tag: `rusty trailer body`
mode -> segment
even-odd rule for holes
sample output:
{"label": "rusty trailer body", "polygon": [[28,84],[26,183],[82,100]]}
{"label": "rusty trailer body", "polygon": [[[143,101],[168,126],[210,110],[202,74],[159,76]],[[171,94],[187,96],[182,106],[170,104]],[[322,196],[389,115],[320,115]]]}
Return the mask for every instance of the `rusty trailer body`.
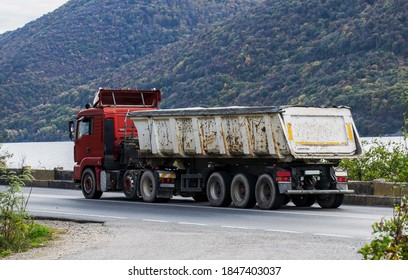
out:
{"label": "rusty trailer body", "polygon": [[210,205],[218,207],[232,206],[242,208],[277,209],[291,201],[295,206],[304,207],[310,206],[317,202],[322,208],[336,208],[341,205],[345,194],[352,193],[347,184],[347,172],[336,169],[340,159],[358,157],[362,152],[360,140],[349,109],[344,107],[321,108],[317,107],[227,107],[213,108],[157,109],[161,96],[159,90],[117,90],[101,89],[97,94],[94,105],[78,113],[75,128],[71,121],[70,132],[75,144],[75,154],[74,179],[80,186],[85,197],[89,199],[98,199],[104,192],[122,191],[128,199],[142,198],[146,202],[166,201],[175,196],[191,197],[197,201],[208,201]]}
{"label": "rusty trailer body", "polygon": [[336,160],[344,158],[359,156],[361,152],[361,144],[349,109],[342,107],[337,108],[303,107],[222,107],[220,108],[193,108],[160,110],[128,113],[128,117],[133,120],[138,130],[140,152],[147,157],[207,157],[218,158],[222,157],[243,158],[272,158],[287,162],[295,160]]}

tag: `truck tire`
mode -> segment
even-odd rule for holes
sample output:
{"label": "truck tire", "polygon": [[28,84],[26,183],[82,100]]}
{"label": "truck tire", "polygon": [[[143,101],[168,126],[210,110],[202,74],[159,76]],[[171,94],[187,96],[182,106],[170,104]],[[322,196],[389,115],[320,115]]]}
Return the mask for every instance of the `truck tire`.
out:
{"label": "truck tire", "polygon": [[231,180],[229,175],[225,172],[213,172],[207,182],[206,187],[207,197],[209,202],[212,206],[219,207],[225,207],[231,205],[230,188],[230,184]]}
{"label": "truck tire", "polygon": [[309,207],[315,203],[316,201],[315,197],[312,195],[292,195],[291,198],[292,198],[292,202],[298,207]]}
{"label": "truck tire", "polygon": [[331,194],[329,195],[321,195],[317,196],[317,203],[323,208],[337,208],[343,203],[344,195],[345,194]]}
{"label": "truck tire", "polygon": [[253,177],[247,174],[239,173],[234,176],[231,185],[230,194],[231,192],[231,199],[233,203],[236,207],[243,208],[250,208],[254,207],[256,203],[255,194],[255,181]]}
{"label": "truck tire", "polygon": [[272,177],[268,174],[262,174],[258,179],[256,184],[255,191],[256,200],[260,209],[271,210],[279,209],[282,205],[285,195],[279,193],[279,191]]}
{"label": "truck tire", "polygon": [[157,200],[156,196],[157,190],[157,184],[152,171],[148,170],[143,173],[141,177],[140,184],[140,192],[142,197],[145,202],[154,202]]}
{"label": "truck tire", "polygon": [[81,189],[84,197],[88,199],[99,199],[102,195],[102,191],[97,190],[96,177],[94,171],[90,168],[88,168],[83,171],[81,179]]}
{"label": "truck tire", "polygon": [[122,180],[123,187],[123,191],[127,199],[136,199],[138,198],[136,186],[136,179],[134,176],[133,172],[132,172],[128,170],[124,173]]}

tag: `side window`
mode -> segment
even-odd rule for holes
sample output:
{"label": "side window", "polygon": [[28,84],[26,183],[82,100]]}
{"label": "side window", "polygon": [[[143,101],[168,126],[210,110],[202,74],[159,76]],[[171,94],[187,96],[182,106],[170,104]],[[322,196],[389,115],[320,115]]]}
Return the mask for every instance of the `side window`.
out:
{"label": "side window", "polygon": [[83,118],[78,121],[78,132],[77,139],[79,139],[84,135],[89,135],[93,134],[93,118]]}

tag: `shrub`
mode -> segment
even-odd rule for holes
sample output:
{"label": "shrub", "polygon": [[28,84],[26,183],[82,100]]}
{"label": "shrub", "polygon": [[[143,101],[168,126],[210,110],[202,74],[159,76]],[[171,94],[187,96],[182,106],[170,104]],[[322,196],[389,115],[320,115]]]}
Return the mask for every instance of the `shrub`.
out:
{"label": "shrub", "polygon": [[27,250],[28,248],[42,243],[42,241],[50,236],[50,229],[33,222],[31,218],[26,211],[26,208],[28,200],[24,196],[22,189],[24,185],[24,180],[31,180],[32,176],[27,168],[22,170],[24,171],[20,175],[13,171],[8,171],[3,166],[0,170],[0,178],[6,181],[7,186],[5,190],[0,192],[0,257],[3,257],[12,253],[13,252],[19,252]]}
{"label": "shrub", "polygon": [[389,219],[383,219],[379,222],[374,223],[372,226],[374,238],[371,243],[363,246],[358,252],[363,255],[364,260],[408,260],[408,196],[404,196],[400,205],[395,206],[395,211],[393,217]]}
{"label": "shrub", "polygon": [[365,154],[362,158],[356,159],[346,159],[341,161],[340,166],[348,171],[349,178],[352,180],[369,181],[382,178],[390,182],[408,182],[408,154],[406,149],[403,145],[399,145],[395,143],[391,143],[391,148],[386,144],[376,140],[374,141],[372,146]]}

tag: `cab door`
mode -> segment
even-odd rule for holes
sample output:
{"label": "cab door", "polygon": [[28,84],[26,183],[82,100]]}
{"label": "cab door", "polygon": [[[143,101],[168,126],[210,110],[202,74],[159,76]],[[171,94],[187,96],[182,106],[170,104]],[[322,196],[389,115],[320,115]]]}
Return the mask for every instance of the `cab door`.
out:
{"label": "cab door", "polygon": [[90,137],[93,133],[93,123],[94,121],[92,117],[88,116],[83,116],[77,120],[76,138],[75,142],[74,151],[74,159],[78,164],[85,158],[89,156],[91,150],[90,143]]}
{"label": "cab door", "polygon": [[77,120],[77,129],[74,152],[74,159],[78,164],[85,158],[102,158],[104,148],[103,143],[102,116],[83,116]]}

